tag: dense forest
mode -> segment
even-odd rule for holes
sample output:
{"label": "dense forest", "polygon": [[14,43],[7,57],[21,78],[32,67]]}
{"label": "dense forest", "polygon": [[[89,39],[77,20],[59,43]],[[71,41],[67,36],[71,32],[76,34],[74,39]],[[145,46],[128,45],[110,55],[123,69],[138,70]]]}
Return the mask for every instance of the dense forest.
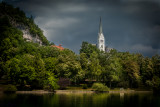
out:
{"label": "dense forest", "polygon": [[[138,53],[136,54],[132,54],[128,52],[119,52],[115,49],[114,49],[107,53],[101,51],[91,44],[87,42],[83,42],[81,46],[80,53],[78,55],[68,49],[60,50],[58,48],[49,46],[51,45],[48,41],[43,35],[43,33],[38,26],[34,24],[34,19],[26,17],[25,13],[18,8],[13,7],[4,3],[0,3],[0,80],[4,80],[6,84],[12,84],[22,89],[29,85],[31,89],[38,89],[42,88],[55,90],[59,88],[61,84],[57,84],[61,82],[69,81],[73,84],[81,84],[79,83],[87,84],[91,84],[94,82],[100,82],[105,84],[111,88],[119,87],[128,88],[135,88],[152,89],[156,92],[160,92],[160,55],[154,55],[152,58],[146,57]],[[43,42],[43,44],[41,47],[38,43],[28,42],[23,38],[23,33],[12,25],[11,20],[13,20],[17,23],[21,23],[29,27],[31,32],[34,34],[38,34]]]}

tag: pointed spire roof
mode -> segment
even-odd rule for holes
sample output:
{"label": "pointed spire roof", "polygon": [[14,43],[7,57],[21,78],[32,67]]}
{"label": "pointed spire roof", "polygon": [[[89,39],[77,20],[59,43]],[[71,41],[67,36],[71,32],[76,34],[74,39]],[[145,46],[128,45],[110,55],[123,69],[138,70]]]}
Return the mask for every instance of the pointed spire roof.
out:
{"label": "pointed spire roof", "polygon": [[102,31],[102,27],[101,18],[100,16],[100,20],[99,29],[99,33],[104,33]]}

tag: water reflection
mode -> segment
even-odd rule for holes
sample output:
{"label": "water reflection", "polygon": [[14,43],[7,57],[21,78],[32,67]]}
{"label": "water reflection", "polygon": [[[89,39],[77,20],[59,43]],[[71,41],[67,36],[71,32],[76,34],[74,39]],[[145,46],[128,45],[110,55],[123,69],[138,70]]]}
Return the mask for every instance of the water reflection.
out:
{"label": "water reflection", "polygon": [[120,93],[120,101],[123,102],[124,100],[124,93]]}
{"label": "water reflection", "polygon": [[76,94],[70,93],[72,94],[45,94],[41,95],[25,94],[0,94],[0,107],[118,107],[142,107],[147,106],[145,105],[152,107],[160,107],[160,96],[154,96],[151,94],[144,94],[140,93],[136,94],[131,93],[129,94],[123,93],[113,94],[105,93],[101,93],[95,94],[97,93],[91,94]]}

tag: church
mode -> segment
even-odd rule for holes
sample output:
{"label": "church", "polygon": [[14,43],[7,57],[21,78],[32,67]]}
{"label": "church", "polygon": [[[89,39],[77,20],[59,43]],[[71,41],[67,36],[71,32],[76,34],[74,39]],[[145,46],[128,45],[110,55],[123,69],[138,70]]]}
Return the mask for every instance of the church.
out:
{"label": "church", "polygon": [[102,29],[102,25],[101,16],[100,19],[99,30],[97,44],[97,48],[101,51],[107,52],[111,52],[109,51],[113,48],[109,48],[105,46],[105,39]]}

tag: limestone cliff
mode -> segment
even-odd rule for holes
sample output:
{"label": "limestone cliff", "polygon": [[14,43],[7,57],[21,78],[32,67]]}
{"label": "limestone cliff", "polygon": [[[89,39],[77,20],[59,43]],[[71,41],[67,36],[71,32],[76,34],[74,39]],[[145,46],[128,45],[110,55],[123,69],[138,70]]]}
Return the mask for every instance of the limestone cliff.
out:
{"label": "limestone cliff", "polygon": [[9,19],[9,21],[11,25],[12,26],[22,31],[23,33],[23,37],[26,41],[30,41],[31,43],[31,41],[35,43],[39,43],[41,45],[48,45],[49,43],[45,36],[43,35],[43,31],[35,24],[33,18],[31,17],[26,17],[25,13],[18,8],[14,8],[13,6],[3,3],[0,3],[0,19],[5,17],[5,18]]}
{"label": "limestone cliff", "polygon": [[43,45],[43,43],[38,34],[33,35],[35,34],[30,33],[29,27],[28,27],[23,24],[19,24],[13,21],[11,21],[13,26],[22,31],[23,33],[23,37],[26,41],[30,42],[39,43],[41,45]]}

